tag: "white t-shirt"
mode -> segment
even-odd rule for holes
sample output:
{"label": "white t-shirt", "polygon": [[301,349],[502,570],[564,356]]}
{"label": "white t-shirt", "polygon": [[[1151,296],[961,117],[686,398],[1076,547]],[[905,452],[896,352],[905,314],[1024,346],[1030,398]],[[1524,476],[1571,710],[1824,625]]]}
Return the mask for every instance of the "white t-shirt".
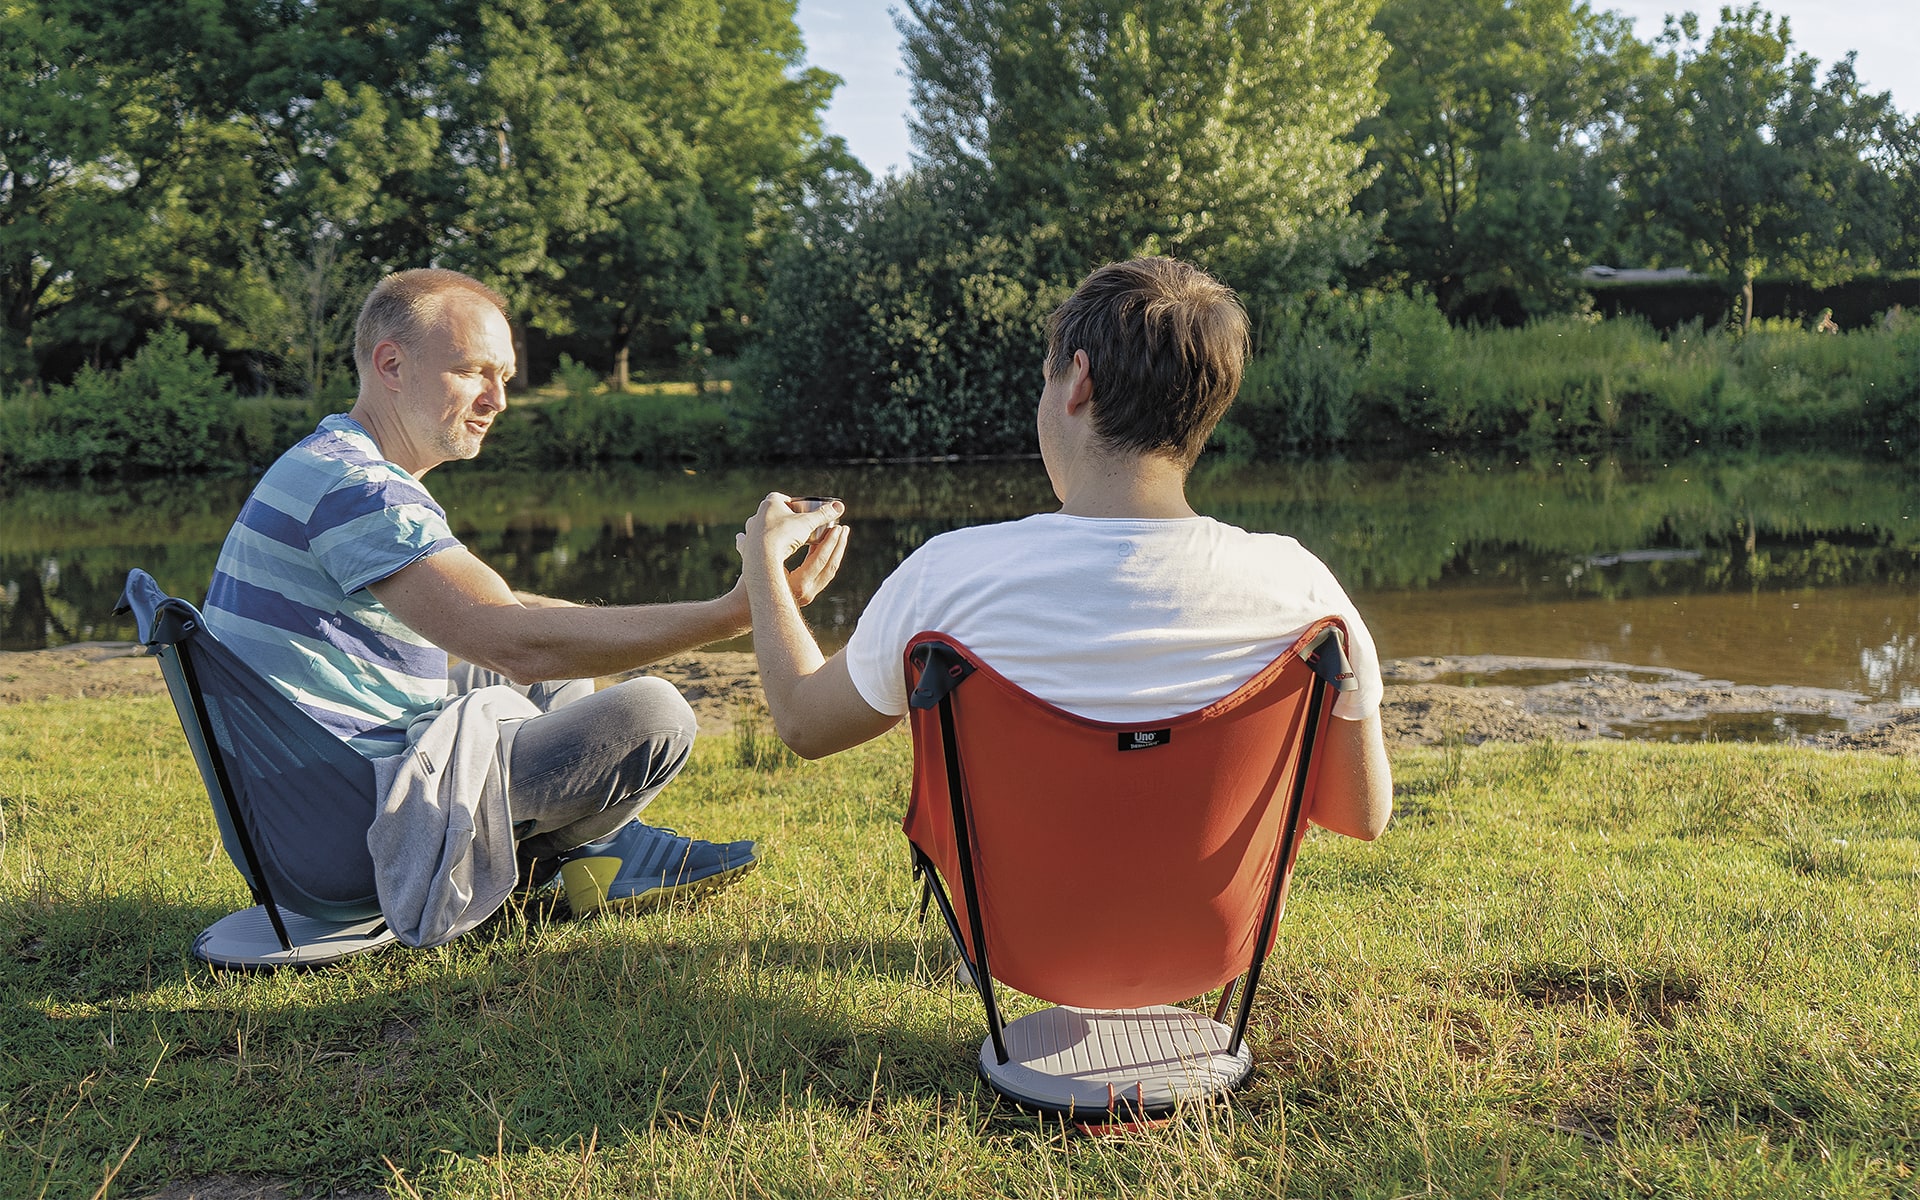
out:
{"label": "white t-shirt", "polygon": [[1359,720],[1377,712],[1383,692],[1378,660],[1370,634],[1349,598],[1324,564],[1290,537],[1249,532],[1206,517],[1167,520],[1082,518],[1054,513],[949,532],[924,543],[886,580],[865,609],[844,652],[852,680],[864,700],[881,714],[902,715],[908,708],[903,656],[911,637],[930,628],[950,635],[1015,683],[1049,703],[1090,719],[1121,722],[1156,720],[1189,712],[1232,692],[1280,654],[1316,619],[1336,614],[1348,623],[1348,656],[1360,689],[1338,695],[1334,713]]}

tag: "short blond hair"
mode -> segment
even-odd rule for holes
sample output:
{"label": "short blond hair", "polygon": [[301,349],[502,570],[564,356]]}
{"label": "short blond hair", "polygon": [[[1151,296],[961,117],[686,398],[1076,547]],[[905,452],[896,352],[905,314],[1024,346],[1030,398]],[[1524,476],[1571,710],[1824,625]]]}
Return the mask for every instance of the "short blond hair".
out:
{"label": "short blond hair", "polygon": [[439,268],[421,268],[400,271],[382,279],[370,292],[357,319],[354,351],[356,366],[363,379],[371,373],[373,349],[383,341],[392,341],[410,351],[418,349],[420,334],[437,319],[449,297],[464,294],[485,301],[506,318],[506,300],[492,288],[461,272]]}

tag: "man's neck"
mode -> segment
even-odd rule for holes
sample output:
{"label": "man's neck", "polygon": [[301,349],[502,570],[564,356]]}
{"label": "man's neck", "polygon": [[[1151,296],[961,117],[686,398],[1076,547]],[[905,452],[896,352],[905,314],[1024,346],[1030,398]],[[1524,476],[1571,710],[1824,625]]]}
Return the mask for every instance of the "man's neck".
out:
{"label": "man's neck", "polygon": [[1162,455],[1114,454],[1079,461],[1062,499],[1061,514],[1085,517],[1143,519],[1182,519],[1196,516],[1185,495],[1186,468]]}
{"label": "man's neck", "polygon": [[408,454],[405,432],[388,407],[369,401],[363,394],[346,415],[364,429],[380,450],[382,457],[418,478],[437,465],[435,461],[417,458]]}

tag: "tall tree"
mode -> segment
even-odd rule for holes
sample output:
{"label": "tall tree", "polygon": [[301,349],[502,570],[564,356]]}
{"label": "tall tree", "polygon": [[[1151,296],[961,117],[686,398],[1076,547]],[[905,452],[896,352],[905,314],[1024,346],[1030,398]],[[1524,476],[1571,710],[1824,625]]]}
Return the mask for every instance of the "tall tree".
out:
{"label": "tall tree", "polygon": [[205,9],[179,15],[159,28],[110,4],[39,0],[0,6],[0,381],[37,378],[46,352],[42,331],[57,326],[56,339],[83,346],[96,357],[116,356],[137,339],[140,323],[158,307],[177,315],[191,311],[206,292],[204,277],[233,266],[216,231],[225,218],[218,201],[237,187],[235,209],[248,212],[244,140],[216,107],[210,87],[218,74],[168,52],[202,34],[216,54],[228,39]]}
{"label": "tall tree", "polygon": [[479,6],[469,83],[449,86],[458,118],[449,132],[451,158],[461,171],[464,205],[454,221],[449,257],[507,282],[535,322],[556,333],[588,332],[604,340],[617,382],[624,385],[633,348],[700,357],[714,327],[735,327],[755,308],[763,274],[745,265],[766,255],[767,229],[820,148],[818,115],[838,80],[821,70],[805,68],[791,0],[525,0]]}
{"label": "tall tree", "polygon": [[1373,84],[1385,47],[1369,26],[1377,0],[908,0],[899,21],[916,112],[910,126],[921,164],[978,179],[993,208],[1014,225],[1056,222],[1087,261],[1155,251],[1198,257],[1249,286],[1270,281],[1298,247],[1346,224],[1346,208],[1360,182],[1361,150],[1347,136],[1379,103]]}
{"label": "tall tree", "polygon": [[1888,143],[1887,172],[1892,184],[1894,198],[1888,209],[1895,224],[1886,264],[1890,270],[1920,270],[1920,115],[1899,117],[1892,123]]}
{"label": "tall tree", "polygon": [[1454,315],[1489,316],[1502,309],[1532,313],[1558,308],[1571,296],[1574,271],[1609,238],[1617,207],[1613,181],[1626,144],[1623,112],[1647,66],[1648,53],[1617,13],[1595,14],[1583,0],[1468,0],[1443,7],[1417,0],[1385,0],[1375,23],[1392,48],[1380,77],[1387,102],[1358,132],[1379,175],[1356,202],[1361,210],[1383,216],[1379,251],[1367,266],[1375,279],[1425,286]]}
{"label": "tall tree", "polygon": [[433,262],[463,267],[503,286],[523,324],[592,333],[623,368],[628,348],[698,357],[709,343],[735,349],[764,286],[765,263],[806,178],[845,149],[819,136],[818,115],[836,80],[805,66],[791,0],[211,0],[173,7],[131,0],[25,0],[0,7],[0,374],[32,374],[37,331],[117,354],[145,325],[168,319],[267,360],[278,379],[315,391],[345,363],[344,326],[366,282],[387,270]]}
{"label": "tall tree", "polygon": [[1647,169],[1639,188],[1648,227],[1683,263],[1725,274],[1741,324],[1752,318],[1752,281],[1762,270],[1794,270],[1815,278],[1834,280],[1878,262],[1878,250],[1894,237],[1886,210],[1891,184],[1876,166],[1899,125],[1889,97],[1860,92],[1850,56],[1819,79],[1817,61],[1793,50],[1789,23],[1756,5],[1720,9],[1720,22],[1703,44],[1694,14],[1669,19],[1660,41],[1658,86],[1649,94],[1640,123],[1641,158]]}

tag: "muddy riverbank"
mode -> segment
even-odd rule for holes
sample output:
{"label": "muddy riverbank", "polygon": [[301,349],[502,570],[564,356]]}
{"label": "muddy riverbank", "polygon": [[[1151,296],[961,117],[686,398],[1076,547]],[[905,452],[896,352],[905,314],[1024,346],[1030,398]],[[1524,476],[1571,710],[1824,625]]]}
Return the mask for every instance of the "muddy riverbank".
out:
{"label": "muddy riverbank", "polygon": [[[1684,672],[1592,662],[1479,656],[1394,660],[1386,665],[1387,693],[1382,715],[1390,745],[1404,746],[1539,739],[1634,738],[1659,741],[1762,741],[1902,753],[1920,751],[1920,711],[1827,689],[1733,685]],[[0,705],[55,699],[163,693],[157,664],[132,643],[86,643],[49,650],[0,653]],[[707,733],[726,732],[741,713],[761,705],[755,662],[748,653],[719,651],[679,655],[651,669],[675,683],[693,704]]]}

